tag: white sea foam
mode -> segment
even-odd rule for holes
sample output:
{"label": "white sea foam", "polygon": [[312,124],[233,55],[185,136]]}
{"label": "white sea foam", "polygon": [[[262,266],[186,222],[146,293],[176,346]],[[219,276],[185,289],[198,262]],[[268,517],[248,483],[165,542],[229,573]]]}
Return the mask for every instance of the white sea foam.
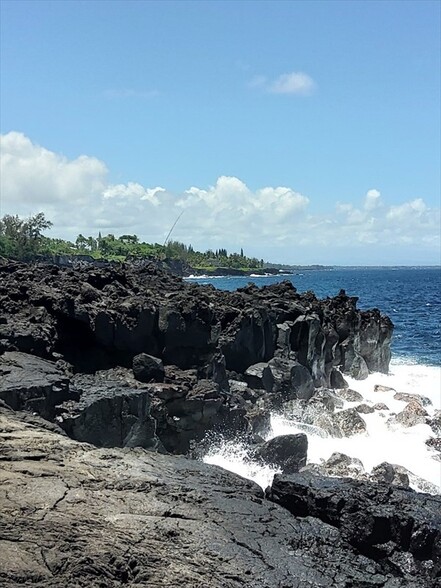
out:
{"label": "white sea foam", "polygon": [[[374,373],[362,381],[347,378],[350,387],[361,393],[366,404],[384,403],[389,409],[361,415],[367,426],[367,433],[345,438],[326,437],[319,429],[288,419],[290,417],[273,414],[271,419],[272,429],[267,439],[284,434],[304,432],[308,435],[308,463],[320,463],[330,457],[333,452],[338,451],[361,460],[367,472],[383,461],[403,466],[417,476],[429,482],[441,490],[441,462],[435,459],[436,453],[425,444],[426,439],[435,435],[427,424],[421,424],[408,428],[398,424],[390,425],[387,421],[406,406],[405,402],[394,399],[394,391],[374,392],[374,385],[378,384],[392,388],[398,392],[418,394],[428,397],[432,404],[425,407],[430,416],[437,409],[441,408],[441,367],[412,364],[397,360],[391,363],[389,375]],[[251,462],[247,457],[247,448],[240,442],[229,442],[212,448],[204,460],[208,463],[213,463],[253,480],[264,488],[271,483],[275,470],[268,466],[262,467]],[[360,402],[352,403],[346,402],[344,408],[355,406]],[[421,489],[416,481],[411,479],[411,484],[417,489]]]}

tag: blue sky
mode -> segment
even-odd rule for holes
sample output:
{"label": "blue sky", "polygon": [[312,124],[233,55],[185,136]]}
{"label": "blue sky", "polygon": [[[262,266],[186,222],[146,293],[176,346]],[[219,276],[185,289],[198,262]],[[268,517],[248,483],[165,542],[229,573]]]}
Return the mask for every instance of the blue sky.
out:
{"label": "blue sky", "polygon": [[162,242],[178,214],[185,209],[172,237],[204,249],[222,246],[275,261],[298,263],[360,264],[440,264],[440,2],[396,2],[235,2],[1,1],[1,92],[0,117],[2,138],[1,213],[26,215],[43,210],[54,223],[52,234],[72,238],[80,232],[88,234],[137,232],[145,240]]}

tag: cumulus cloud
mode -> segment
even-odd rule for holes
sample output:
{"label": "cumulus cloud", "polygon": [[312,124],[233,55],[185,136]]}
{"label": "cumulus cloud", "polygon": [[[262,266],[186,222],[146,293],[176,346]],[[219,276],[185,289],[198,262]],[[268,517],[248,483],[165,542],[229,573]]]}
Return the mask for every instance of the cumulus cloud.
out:
{"label": "cumulus cloud", "polygon": [[124,200],[133,199],[146,200],[155,206],[160,205],[160,200],[158,196],[166,191],[163,187],[147,188],[138,183],[130,182],[127,184],[109,185],[103,192],[104,199],[126,199]]}
{"label": "cumulus cloud", "polygon": [[381,203],[381,194],[378,190],[374,189],[370,189],[365,196],[364,207],[367,210],[373,210],[378,207]]}
{"label": "cumulus cloud", "polygon": [[421,197],[388,206],[378,189],[371,188],[358,202],[337,202],[334,211],[310,213],[310,198],[289,186],[271,186],[252,189],[240,178],[221,175],[212,186],[192,186],[181,193],[175,194],[160,186],[148,187],[136,182],[113,184],[108,179],[109,173],[105,164],[97,158],[85,155],[71,159],[40,146],[21,133],[11,132],[1,137],[1,214],[17,214],[25,216],[41,211],[54,223],[53,235],[74,239],[78,233],[94,235],[100,230],[118,234],[135,233],[147,241],[162,242],[176,218],[184,212],[172,236],[199,248],[227,247],[231,251],[243,246],[260,257],[267,257],[266,251],[276,251],[274,259],[286,258],[289,251],[294,262],[300,251],[317,251],[316,261],[320,262],[331,248],[353,252],[357,249],[368,251],[373,248],[408,246],[413,249],[431,250],[435,259],[439,246],[439,211],[429,208]]}
{"label": "cumulus cloud", "polygon": [[268,93],[281,94],[289,94],[303,96],[307,96],[312,94],[316,88],[316,84],[312,78],[307,74],[303,72],[292,72],[288,73],[285,73],[274,79],[269,79],[265,76],[259,75],[254,76],[248,83],[249,87],[254,88],[261,88]]}
{"label": "cumulus cloud", "polygon": [[64,204],[68,202],[72,204],[83,205],[100,194],[105,188],[107,184],[106,179],[108,171],[106,165],[96,158],[83,155],[71,160],[35,144],[22,133],[12,132],[0,137],[0,172],[3,200],[20,210],[28,210],[32,212],[46,205]]}
{"label": "cumulus cloud", "polygon": [[392,206],[387,213],[387,217],[392,220],[404,221],[405,220],[411,222],[417,218],[421,218],[427,210],[427,207],[422,199],[419,198],[409,202],[396,206]]}

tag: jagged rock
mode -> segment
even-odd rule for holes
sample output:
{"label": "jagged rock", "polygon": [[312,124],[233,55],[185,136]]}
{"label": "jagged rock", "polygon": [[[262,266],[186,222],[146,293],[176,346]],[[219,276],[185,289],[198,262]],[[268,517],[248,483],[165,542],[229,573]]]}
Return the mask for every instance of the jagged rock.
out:
{"label": "jagged rock", "polygon": [[268,363],[274,382],[273,387],[274,397],[279,399],[279,403],[296,398],[307,400],[312,397],[314,390],[314,384],[310,373],[306,367],[298,362],[291,360],[275,357]]}
{"label": "jagged rock", "polygon": [[259,408],[253,408],[247,410],[246,418],[249,424],[251,436],[255,437],[256,435],[260,436],[264,439],[271,431],[271,415],[269,412]]}
{"label": "jagged rock", "polygon": [[357,458],[353,458],[339,452],[334,452],[323,465],[326,469],[326,472],[334,476],[346,476],[349,472],[361,474],[364,473],[364,467],[361,461]]}
{"label": "jagged rock", "polygon": [[153,381],[160,382],[164,381],[164,368],[162,360],[147,354],[143,353],[135,356],[133,359],[132,367],[135,378],[141,382],[148,383]]}
{"label": "jagged rock", "polygon": [[334,412],[336,408],[343,408],[343,401],[331,391],[321,387],[309,401],[301,400],[297,399],[286,402],[283,406],[283,412],[287,419],[294,420],[299,426],[310,425],[317,428],[323,432],[324,436],[329,436],[342,437],[342,432],[340,427],[334,417]]}
{"label": "jagged rock", "polygon": [[363,396],[358,392],[352,389],[348,388],[346,389],[340,389],[335,391],[336,395],[337,395],[345,400],[349,402],[359,402],[363,400]]}
{"label": "jagged rock", "polygon": [[332,368],[330,376],[330,387],[336,389],[348,389],[349,387],[348,383],[347,382],[344,378],[341,372],[335,368]]}
{"label": "jagged rock", "polygon": [[274,383],[274,378],[271,369],[267,363],[262,362],[249,367],[245,372],[245,379],[248,384],[251,388],[259,388],[264,389],[268,392],[272,391]]}
{"label": "jagged rock", "polygon": [[432,403],[429,398],[422,395],[398,392],[396,392],[393,397],[396,401],[397,400],[403,401],[408,403],[412,401],[416,401],[423,406],[430,406]]}
{"label": "jagged rock", "polygon": [[334,392],[325,388],[319,388],[309,402],[309,406],[314,406],[320,404],[328,410],[326,411],[333,412],[337,409],[343,408],[344,403]]}
{"label": "jagged rock", "polygon": [[365,414],[370,414],[375,412],[375,408],[374,407],[363,403],[364,404],[357,405],[355,408],[355,409],[358,413]]}
{"label": "jagged rock", "polygon": [[441,452],[441,439],[440,437],[434,438],[436,437],[431,437],[425,441],[425,444],[429,447],[434,449],[439,452]]}
{"label": "jagged rock", "polygon": [[308,472],[324,476],[345,477],[349,476],[356,479],[368,479],[368,478],[361,460],[353,458],[339,452],[334,452],[329,459],[319,464],[309,464],[300,470],[302,472]]}
{"label": "jagged rock", "polygon": [[407,404],[403,411],[402,411],[395,416],[395,421],[406,427],[410,427],[414,426],[418,424],[424,424],[428,415],[427,411],[423,408],[419,402],[413,400]]}
{"label": "jagged rock", "polygon": [[369,375],[369,370],[366,362],[362,356],[357,354],[352,361],[350,366],[349,373],[354,379],[361,380],[366,379]]}
{"label": "jagged rock", "polygon": [[[48,359],[58,353],[78,371],[92,373],[99,369],[108,369],[117,365],[130,366],[134,356],[144,353],[159,358],[166,364],[174,364],[183,369],[197,368],[223,386],[224,368],[242,373],[250,366],[260,362],[267,362],[278,354],[296,361],[307,369],[315,386],[328,386],[333,366],[354,371],[358,357],[363,357],[369,368],[387,372],[392,322],[377,311],[357,311],[356,298],[340,295],[320,302],[312,293],[299,294],[289,281],[261,288],[249,286],[236,292],[220,292],[211,287],[186,283],[148,263],[136,265],[125,264],[87,265],[73,269],[41,264],[31,266],[5,263],[0,266],[0,350],[18,350],[35,354]],[[353,351],[343,353],[343,348]]]}
{"label": "jagged rock", "polygon": [[54,420],[56,405],[68,400],[78,398],[76,394],[69,389],[69,380],[65,373],[58,368],[56,364],[25,353],[17,352],[6,352],[0,358],[0,399],[4,400],[13,410],[26,410],[37,413],[48,420]]}
{"label": "jagged rock", "polygon": [[79,375],[74,378],[71,385],[80,398],[79,402],[65,402],[59,408],[59,414],[57,421],[70,437],[79,441],[91,443],[99,447],[133,447],[138,446],[155,450],[159,442],[155,434],[155,422],[150,413],[150,396],[147,389],[139,389],[131,387],[118,381],[105,380],[95,376]]}
{"label": "jagged rock", "polygon": [[436,435],[441,436],[441,410],[435,410],[434,414],[433,416],[426,419],[427,425],[428,423],[432,430]]}
{"label": "jagged rock", "polygon": [[346,476],[357,477],[365,473],[364,467],[361,460],[346,455],[339,452],[335,452],[325,462],[323,466],[327,475],[343,477]]}
{"label": "jagged rock", "polygon": [[406,468],[395,464],[391,464],[387,462],[382,462],[382,463],[374,467],[371,472],[371,479],[376,482],[383,482],[387,484],[391,484],[407,488],[409,487],[409,477]]}
{"label": "jagged rock", "polygon": [[221,390],[229,391],[229,386],[228,377],[226,369],[226,362],[225,358],[223,354],[219,352],[220,353],[214,353],[211,359],[211,361],[208,365],[205,371],[205,378],[211,379],[218,384]]}
{"label": "jagged rock", "polygon": [[383,385],[378,384],[374,385],[374,392],[395,392],[395,389],[384,385]]}
{"label": "jagged rock", "polygon": [[389,410],[388,406],[386,404],[382,403],[375,403],[373,406],[374,410]]}
{"label": "jagged rock", "polygon": [[295,434],[283,435],[275,437],[254,450],[253,457],[262,460],[266,463],[278,467],[285,473],[293,473],[298,472],[300,468],[306,464],[308,444],[307,436],[303,433]]}
{"label": "jagged rock", "polygon": [[277,333],[276,346],[278,355],[286,359],[290,359],[291,349],[291,329],[293,325],[293,321],[287,321],[281,324],[277,324]]}
{"label": "jagged rock", "polygon": [[356,410],[352,408],[338,412],[334,416],[334,420],[340,429],[343,436],[350,436],[366,432],[366,425],[365,421],[361,418]]}
{"label": "jagged rock", "polygon": [[[338,529],[340,536],[360,553],[372,560],[376,561],[382,570],[400,569],[403,584],[436,587],[441,573],[441,498],[413,492],[412,490],[383,484],[374,485],[369,482],[340,478],[323,478],[304,472],[291,475],[276,474],[271,488],[267,493],[268,498],[288,509],[294,516],[318,518]],[[394,586],[392,579],[389,585]]]}
{"label": "jagged rock", "polygon": [[245,401],[242,396],[223,392],[217,384],[210,380],[199,380],[189,389],[174,385],[171,390],[168,384],[159,384],[151,385],[152,401],[151,413],[157,424],[157,435],[167,451],[174,453],[186,453],[190,448],[191,443],[201,441],[208,431],[213,431],[222,434],[226,437],[244,434],[251,428],[247,415]]}

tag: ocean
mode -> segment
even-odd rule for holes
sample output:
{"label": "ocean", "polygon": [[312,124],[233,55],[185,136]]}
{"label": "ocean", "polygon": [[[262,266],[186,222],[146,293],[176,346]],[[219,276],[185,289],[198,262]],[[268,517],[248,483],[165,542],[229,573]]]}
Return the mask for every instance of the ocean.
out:
{"label": "ocean", "polygon": [[[319,299],[334,296],[343,288],[349,296],[359,296],[358,309],[376,308],[390,316],[395,326],[392,344],[392,358],[389,374],[372,373],[366,380],[358,381],[347,378],[349,386],[362,394],[367,405],[383,401],[389,409],[362,415],[367,424],[367,433],[347,438],[326,437],[320,430],[308,430],[308,463],[321,463],[337,451],[361,460],[368,474],[373,467],[385,461],[405,467],[415,476],[410,476],[411,486],[418,490],[441,492],[441,463],[438,453],[424,444],[427,439],[435,436],[429,425],[421,424],[409,428],[387,423],[391,416],[403,410],[406,403],[393,399],[394,392],[374,392],[375,383],[390,387],[399,392],[417,393],[428,397],[431,403],[426,409],[430,416],[441,407],[441,268],[341,268],[330,270],[311,270],[295,274],[259,277],[214,277],[189,279],[198,283],[211,284],[220,289],[234,290],[252,281],[260,287],[283,280],[290,280],[299,292],[313,291]],[[257,466],[248,460],[248,448],[241,440],[227,441],[220,440],[214,444],[205,458],[206,463],[214,463],[255,481],[264,488],[269,485],[276,470],[268,465],[264,467]],[[266,439],[283,434],[305,431],[301,423],[297,423],[287,415],[273,414],[271,431]],[[360,404],[345,402],[345,408]]]}

